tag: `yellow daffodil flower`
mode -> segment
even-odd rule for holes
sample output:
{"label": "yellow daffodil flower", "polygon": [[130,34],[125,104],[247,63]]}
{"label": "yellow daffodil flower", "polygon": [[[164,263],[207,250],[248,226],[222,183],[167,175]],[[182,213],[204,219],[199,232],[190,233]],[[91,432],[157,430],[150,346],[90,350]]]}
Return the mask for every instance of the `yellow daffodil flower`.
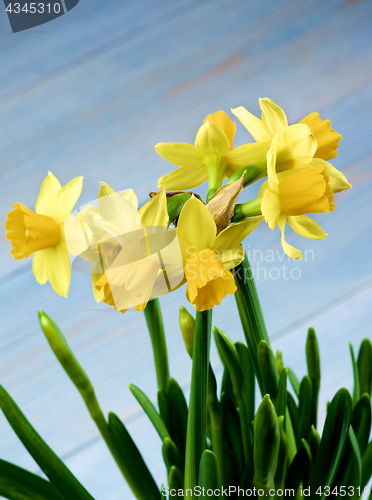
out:
{"label": "yellow daffodil flower", "polygon": [[276,134],[267,155],[268,179],[261,188],[259,195],[263,197],[261,205],[262,213],[271,230],[278,226],[282,234],[281,239],[282,247],[287,255],[295,259],[302,259],[302,252],[288,244],[285,240],[284,233],[286,221],[295,232],[304,237],[312,239],[324,239],[327,235],[317,223],[305,215],[311,213],[328,213],[336,208],[333,202],[334,196],[329,183],[329,178],[323,165],[309,168],[289,171],[277,174],[276,169],[276,152],[279,138]]}
{"label": "yellow daffodil flower", "polygon": [[64,297],[68,294],[71,270],[69,258],[65,240],[64,225],[65,220],[72,210],[82,190],[82,177],[77,177],[63,187],[55,176],[50,172],[43,182],[36,202],[35,213],[20,203],[13,204],[14,211],[9,212],[5,225],[7,230],[6,237],[13,246],[11,253],[16,260],[26,258],[33,254],[33,271],[38,283],[44,284],[49,280],[56,293]]}
{"label": "yellow daffodil flower", "polygon": [[228,294],[233,294],[236,290],[235,282],[230,270],[240,264],[244,257],[244,249],[239,245],[258,225],[258,221],[250,219],[229,226],[217,235],[217,227],[212,215],[203,203],[193,196],[185,204],[181,212],[176,230],[182,253],[185,275],[187,282],[187,298],[195,306],[198,311],[210,310],[215,305],[219,305],[224,297]]}
{"label": "yellow daffodil flower", "polygon": [[[313,167],[323,165],[333,192],[339,192],[351,187],[345,176],[326,161],[337,156],[337,147],[342,136],[331,129],[330,120],[322,121],[317,113],[311,113],[297,124],[289,126],[284,110],[267,98],[259,99],[262,116],[261,120],[250,113],[243,107],[232,109],[233,114],[237,117],[256,141],[263,144],[272,139],[278,133],[277,173],[291,169]],[[257,163],[262,167],[262,176],[266,176],[266,158]]]}
{"label": "yellow daffodil flower", "polygon": [[210,190],[216,190],[222,186],[223,177],[229,177],[242,167],[256,161],[265,154],[270,144],[269,140],[264,143],[252,143],[233,148],[233,143],[236,127],[235,123],[229,119],[224,111],[219,111],[206,117],[196,136],[195,145],[183,143],[160,143],[155,146],[156,152],[170,162],[181,167],[169,174],[160,178],[158,182],[159,188],[164,188],[168,190],[182,190],[191,189],[201,184],[208,179]]}
{"label": "yellow daffodil flower", "polygon": [[[85,209],[82,215],[84,223],[91,233],[88,237],[90,247],[97,246],[95,261],[100,263],[101,269],[94,269],[96,276],[93,281],[96,289],[102,294],[95,296],[124,314],[132,304],[135,310],[143,310],[150,299],[168,292],[180,285],[183,279],[182,258],[175,231],[168,227],[168,216],[165,190],[162,190],[139,210],[128,200],[127,191],[124,196],[117,193],[105,183],[102,183],[98,198],[98,206]],[[85,250],[81,255],[89,260],[95,260],[91,256],[87,258]],[[71,227],[74,232],[73,224],[77,221],[73,221]],[[104,245],[109,245],[105,250]]]}

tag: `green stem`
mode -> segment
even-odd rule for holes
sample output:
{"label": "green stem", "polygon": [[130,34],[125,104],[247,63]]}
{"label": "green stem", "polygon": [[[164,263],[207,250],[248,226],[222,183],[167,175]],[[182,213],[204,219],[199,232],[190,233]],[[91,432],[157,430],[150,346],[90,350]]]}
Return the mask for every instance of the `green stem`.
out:
{"label": "green stem", "polygon": [[[235,268],[234,272],[237,289],[235,296],[239,314],[255,374],[258,382],[262,397],[265,395],[262,381],[257,358],[257,348],[260,341],[264,339],[270,347],[270,341],[267,332],[266,327],[251,268],[246,254],[241,264]],[[289,423],[286,434],[288,441],[290,459],[292,460],[296,452],[296,444],[292,425]],[[287,422],[291,420],[287,411],[286,418]]]}
{"label": "green stem", "polygon": [[225,474],[225,451],[224,447],[223,424],[222,408],[217,396],[217,386],[215,376],[211,365],[209,365],[208,392],[207,398],[208,400],[208,408],[210,420],[210,431],[211,435],[210,438],[213,452],[216,457],[219,469],[222,487],[226,483]]}
{"label": "green stem", "polygon": [[154,357],[156,372],[158,388],[160,390],[166,391],[169,377],[169,367],[167,349],[163,323],[159,299],[155,298],[148,303],[144,311],[147,324],[151,339]]}
{"label": "green stem", "polygon": [[185,466],[185,480],[184,484],[185,496],[191,496],[194,490],[192,489],[198,484],[199,468],[200,460],[203,452],[206,446],[206,426],[207,404],[207,396],[209,361],[209,357],[211,333],[212,310],[205,311],[196,313],[195,336],[194,341],[192,371],[190,394],[188,417]]}
{"label": "green stem", "polygon": [[259,197],[246,203],[240,204],[235,204],[234,215],[231,222],[238,222],[248,217],[252,217],[256,216],[261,215],[261,204],[263,196]]}

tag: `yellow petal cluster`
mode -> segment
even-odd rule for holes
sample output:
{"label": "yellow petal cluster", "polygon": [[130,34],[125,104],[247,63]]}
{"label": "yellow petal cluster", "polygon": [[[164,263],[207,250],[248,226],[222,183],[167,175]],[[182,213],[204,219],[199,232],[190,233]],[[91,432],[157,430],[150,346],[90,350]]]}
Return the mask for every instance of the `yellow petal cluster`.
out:
{"label": "yellow petal cluster", "polygon": [[304,170],[293,170],[277,174],[276,169],[276,153],[278,145],[278,135],[275,135],[267,155],[268,181],[261,187],[260,194],[262,196],[261,211],[271,230],[277,225],[282,232],[281,241],[283,249],[288,256],[295,259],[302,259],[302,252],[287,243],[284,234],[286,221],[292,229],[303,237],[314,239],[322,239],[327,236],[321,227],[314,221],[305,215],[312,213],[328,213],[335,210],[334,197],[324,166],[310,167]]}
{"label": "yellow petal cluster", "polygon": [[54,290],[60,295],[66,297],[69,289],[71,269],[65,238],[64,223],[79,198],[82,188],[82,177],[77,177],[63,187],[55,176],[50,172],[43,182],[36,202],[35,213],[20,203],[13,204],[13,209],[8,215],[5,224],[7,230],[6,237],[12,245],[11,253],[16,260],[26,258],[33,254],[33,271],[37,281],[41,284],[45,284],[49,280]]}
{"label": "yellow petal cluster", "polygon": [[200,311],[211,309],[214,305],[219,305],[224,297],[235,292],[236,288],[233,277],[230,270],[238,265],[244,258],[244,249],[239,245],[258,225],[258,221],[251,219],[247,219],[226,228],[217,235],[217,227],[212,215],[203,203],[193,196],[185,204],[181,212],[176,230],[181,249],[187,283],[187,296],[189,301]]}
{"label": "yellow petal cluster", "polygon": [[[326,173],[329,177],[329,183],[334,193],[342,191],[351,187],[345,176],[326,161],[337,156],[337,147],[342,136],[332,129],[329,120],[324,121],[320,119],[318,113],[311,113],[297,124],[289,126],[285,112],[271,100],[266,97],[259,100],[262,112],[261,119],[257,118],[243,107],[232,109],[233,114],[238,118],[255,140],[259,143],[266,144],[268,139],[270,142],[277,133],[278,141],[276,159],[278,172],[282,172],[290,169],[307,168],[319,165],[323,165]],[[263,161],[264,170],[267,164]]]}
{"label": "yellow petal cluster", "polygon": [[159,188],[164,188],[168,190],[187,190],[198,186],[208,179],[209,183],[209,189],[218,189],[222,184],[223,179],[230,176],[240,168],[257,160],[265,154],[271,142],[266,140],[266,144],[251,143],[233,149],[233,141],[236,127],[233,121],[229,119],[224,111],[219,111],[206,117],[196,136],[195,145],[183,143],[160,143],[155,146],[157,153],[173,164],[181,166],[178,169],[159,179],[158,184]]}

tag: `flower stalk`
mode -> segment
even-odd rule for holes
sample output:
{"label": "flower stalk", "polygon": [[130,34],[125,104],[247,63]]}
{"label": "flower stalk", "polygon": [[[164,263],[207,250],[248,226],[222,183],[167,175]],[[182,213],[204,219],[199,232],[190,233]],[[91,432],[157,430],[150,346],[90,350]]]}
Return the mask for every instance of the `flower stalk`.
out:
{"label": "flower stalk", "polygon": [[186,446],[185,473],[184,489],[186,498],[190,491],[198,484],[199,468],[201,457],[206,447],[207,394],[211,331],[212,309],[201,312],[197,311],[196,318],[192,371],[190,395],[188,418]]}

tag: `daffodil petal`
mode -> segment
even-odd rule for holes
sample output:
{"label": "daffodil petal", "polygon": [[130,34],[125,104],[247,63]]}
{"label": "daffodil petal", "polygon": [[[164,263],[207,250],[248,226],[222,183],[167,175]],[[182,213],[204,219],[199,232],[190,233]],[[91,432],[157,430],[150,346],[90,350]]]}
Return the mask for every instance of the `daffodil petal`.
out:
{"label": "daffodil petal", "polygon": [[234,109],[231,109],[232,113],[238,118],[243,125],[248,131],[254,139],[258,142],[269,140],[273,137],[268,133],[262,121],[258,118],[249,112],[244,108],[244,107],[240,106]]}
{"label": "daffodil petal", "polygon": [[48,278],[55,292],[63,297],[67,297],[70,283],[71,269],[69,257],[66,245],[63,240],[61,242],[53,247],[47,249],[49,254],[48,263]]}
{"label": "daffodil petal", "polygon": [[230,143],[225,133],[220,126],[215,123],[207,122],[201,126],[197,134],[195,141],[195,147],[200,153],[205,155],[214,154],[223,155],[229,151],[230,147]]}
{"label": "daffodil petal", "polygon": [[224,266],[227,270],[230,270],[234,268],[241,263],[244,258],[245,252],[243,247],[239,246],[235,248],[233,248],[230,250],[226,250],[221,253],[219,253],[219,257]]}
{"label": "daffodil petal", "polygon": [[196,167],[192,168],[188,167],[182,167],[176,170],[165,176],[161,177],[158,181],[158,188],[164,188],[171,191],[174,190],[184,190],[191,189],[200,185],[208,178],[208,174],[206,166],[203,164],[201,164]]}
{"label": "daffodil petal", "polygon": [[167,227],[169,218],[167,210],[167,204],[166,193],[164,187],[155,196],[146,203],[141,208],[138,212],[141,220],[142,227],[151,226],[163,226]]}
{"label": "daffodil petal", "polygon": [[281,207],[280,200],[277,194],[269,189],[267,189],[264,194],[262,199],[261,208],[262,214],[265,218],[268,223],[270,229],[274,229],[281,213]]}
{"label": "daffodil petal", "polygon": [[64,223],[65,238],[68,250],[69,253],[75,256],[79,255],[83,252],[89,248],[89,238],[86,232],[84,231],[81,222],[83,221],[78,216],[74,216],[70,214],[66,219]]}
{"label": "daffodil petal", "polygon": [[276,152],[278,145],[278,134],[276,134],[273,139],[271,143],[269,151],[267,153],[267,167],[268,183],[270,188],[274,193],[278,193],[278,182],[279,184],[278,177],[276,171]]}
{"label": "daffodil petal", "polygon": [[304,237],[312,239],[324,239],[327,235],[318,223],[308,217],[304,215],[300,215],[298,216],[287,216],[287,221],[293,231]]}
{"label": "daffodil petal", "polygon": [[134,206],[134,208],[138,209],[138,199],[135,193],[132,189],[128,189],[118,193],[120,197],[128,202],[132,205]]}
{"label": "daffodil petal", "polygon": [[271,139],[266,141],[261,142],[246,144],[238,147],[230,151],[224,155],[224,160],[226,163],[235,165],[239,167],[247,166],[255,162],[264,156],[267,152],[270,147]]}
{"label": "daffodil petal", "polygon": [[[125,237],[126,234],[142,229],[140,218],[137,211],[133,205],[124,199],[118,194],[118,193],[114,192],[105,196],[98,196],[98,202],[101,213],[101,219],[102,218],[100,226],[105,229],[114,237],[121,236]],[[95,216],[97,223],[99,219]]]}
{"label": "daffodil petal", "polygon": [[282,247],[285,253],[291,258],[297,260],[302,260],[302,255],[301,251],[292,246],[286,242],[285,237],[285,230],[286,218],[284,214],[281,214],[281,215],[278,220],[278,225],[281,231],[281,241]]}
{"label": "daffodil petal", "polygon": [[214,123],[221,127],[228,139],[230,145],[230,149],[233,149],[233,142],[236,130],[236,125],[233,121],[229,119],[228,115],[222,110],[213,114],[209,114],[204,120],[203,123],[209,122]]}
{"label": "daffodil petal", "polygon": [[242,221],[229,226],[218,234],[213,243],[211,248],[218,252],[222,252],[238,246],[253,230],[257,228],[259,222],[254,219],[246,219]]}
{"label": "daffodil petal", "polygon": [[267,98],[259,98],[260,107],[262,111],[262,121],[265,128],[272,138],[276,133],[282,133],[287,129],[288,125],[287,119],[283,109],[276,105],[271,99]]}
{"label": "daffodil petal", "polygon": [[83,177],[77,177],[61,188],[57,195],[56,202],[51,216],[54,220],[60,224],[63,224],[68,215],[70,214],[74,207],[81,193],[83,180]]}
{"label": "daffodil petal", "polygon": [[283,136],[283,140],[286,147],[286,155],[281,157],[280,161],[284,162],[285,161],[295,159],[303,163],[308,164],[315,154],[317,147],[317,141],[315,137],[311,132],[309,127],[305,124],[296,124],[287,128]]}
{"label": "daffodil petal", "polygon": [[205,155],[201,152],[197,150],[195,146],[190,144],[184,143],[173,143],[169,142],[167,143],[158,143],[155,147],[156,152],[171,163],[177,165],[190,168],[196,168],[202,164],[203,159]]}
{"label": "daffodil petal", "polygon": [[35,206],[35,212],[39,214],[51,216],[56,202],[58,192],[62,189],[60,183],[56,177],[50,172],[49,172],[42,184],[39,193]]}
{"label": "daffodil petal", "polygon": [[36,279],[39,284],[45,284],[48,279],[48,270],[49,252],[49,248],[35,252],[33,257],[32,266],[33,272]]}
{"label": "daffodil petal", "polygon": [[350,183],[347,180],[344,174],[338,170],[332,165],[328,162],[324,160],[317,158],[313,158],[309,165],[313,166],[324,165],[326,174],[329,178],[329,185],[331,186],[333,193],[341,192],[352,187]]}
{"label": "daffodil petal", "polygon": [[177,234],[180,233],[186,237],[189,244],[197,249],[210,248],[216,235],[217,229],[213,218],[211,214],[204,204],[196,198],[193,195],[185,204],[182,208],[177,226]]}
{"label": "daffodil petal", "polygon": [[96,287],[97,282],[101,279],[104,274],[105,273],[92,273],[92,285],[94,297],[97,303],[103,301],[104,297],[104,288],[99,289],[99,291]]}

